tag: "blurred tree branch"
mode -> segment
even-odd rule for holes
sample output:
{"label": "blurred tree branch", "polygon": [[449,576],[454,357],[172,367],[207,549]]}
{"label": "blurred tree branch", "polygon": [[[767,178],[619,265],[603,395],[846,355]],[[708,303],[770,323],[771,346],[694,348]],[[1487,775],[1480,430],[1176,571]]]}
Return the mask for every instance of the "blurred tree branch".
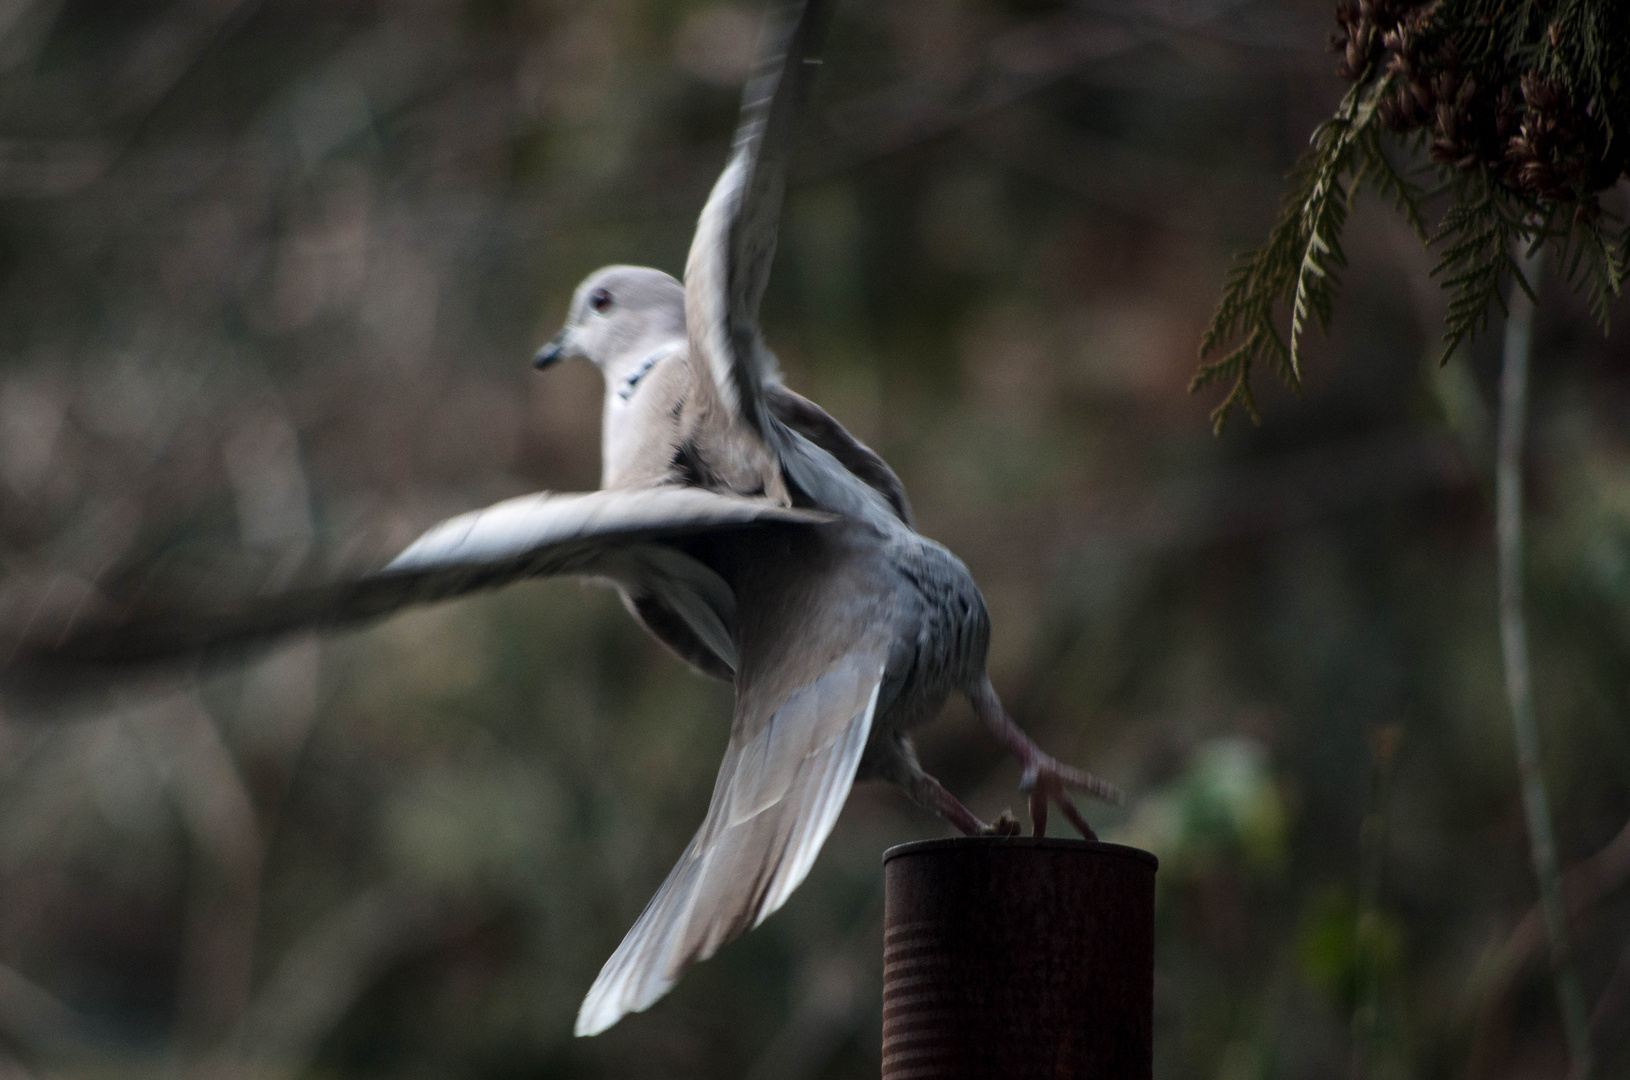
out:
{"label": "blurred tree branch", "polygon": [[249,988],[264,848],[248,791],[213,722],[193,693],[181,697],[147,704],[133,719],[135,728],[149,740],[154,760],[170,765],[169,788],[179,816],[200,857],[190,876],[178,1005],[178,1041],[182,1053],[194,1053],[218,1039],[244,1007]]}
{"label": "blurred tree branch", "polygon": [[981,119],[969,123],[970,134],[996,161],[1134,218],[1154,222],[1169,230],[1212,235],[1234,233],[1241,227],[1261,220],[1272,204],[1262,196],[1271,186],[1258,173],[1194,164],[1140,150],[1126,143],[1094,135],[1055,119],[1041,109],[1017,102],[996,122]]}
{"label": "blurred tree branch", "polygon": [[479,914],[469,904],[427,894],[421,887],[387,882],[365,890],[322,919],[290,947],[247,1007],[228,1045],[231,1059],[252,1075],[293,1076],[305,1072],[323,1038],[392,962],[473,926]]}
{"label": "blurred tree branch", "polygon": [[[125,62],[110,68],[103,64],[77,72],[58,73],[58,84],[82,78],[86,83],[105,83],[104,108],[93,124],[108,135],[91,138],[0,139],[0,196],[55,199],[90,186],[128,156],[141,143],[155,117],[180,85],[217,46],[243,25],[261,5],[262,0],[223,0],[211,3],[176,4],[147,31]],[[23,1],[8,18],[0,17],[0,42],[13,45],[8,67],[34,63],[48,39],[48,32],[14,35],[15,26],[36,8],[53,23],[61,12],[44,12],[47,6]],[[3,40],[15,36],[15,44]]]}
{"label": "blurred tree branch", "polygon": [[[1072,5],[1074,10],[1040,19],[993,38],[979,58],[964,58],[949,70],[942,68],[828,110],[825,119],[829,133],[811,159],[821,163],[799,178],[807,182],[839,174],[958,131],[1080,73],[1088,65],[1100,65],[1153,43],[1228,27],[1233,16],[1251,0],[1221,0],[1200,6],[1193,18],[1180,18],[1167,5]],[[1261,44],[1244,33],[1229,34],[1229,44]]]}
{"label": "blurred tree branch", "polygon": [[1360,832],[1360,872],[1354,932],[1354,1006],[1351,1020],[1352,1042],[1352,1080],[1366,1080],[1375,1070],[1382,1026],[1381,1006],[1385,945],[1382,903],[1391,809],[1390,805],[1398,753],[1405,729],[1402,723],[1386,725],[1372,732],[1369,740],[1372,758],[1369,802]]}
{"label": "blurred tree branch", "polygon": [[[1482,1077],[1492,1064],[1495,1029],[1502,1024],[1500,1008],[1524,970],[1549,949],[1547,914],[1538,902],[1527,911],[1503,942],[1483,959],[1471,981],[1463,1008],[1473,1015],[1472,1053],[1467,1077]],[[1570,927],[1578,930],[1589,923],[1603,902],[1630,881],[1630,823],[1626,824],[1605,846],[1561,875],[1560,887]],[[1608,987],[1595,1011],[1602,1016],[1613,1012],[1613,986]]]}
{"label": "blurred tree branch", "polygon": [[[1502,366],[1496,464],[1496,503],[1500,628],[1507,693],[1532,864],[1540,892],[1558,1001],[1575,1079],[1586,1080],[1592,1071],[1588,1021],[1572,947],[1559,872],[1548,792],[1542,769],[1529,659],[1523,597],[1523,451],[1534,312],[1533,284],[1512,287]],[[1537,284],[1542,268],[1541,257],[1531,249],[1517,270],[1518,280]]]}

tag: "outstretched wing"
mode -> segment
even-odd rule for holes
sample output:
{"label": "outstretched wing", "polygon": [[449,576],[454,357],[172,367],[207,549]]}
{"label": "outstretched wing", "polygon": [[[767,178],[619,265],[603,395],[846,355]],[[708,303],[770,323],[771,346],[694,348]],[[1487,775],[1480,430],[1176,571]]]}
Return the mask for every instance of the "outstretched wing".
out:
{"label": "outstretched wing", "polygon": [[811,54],[818,47],[827,19],[829,0],[792,0],[780,3],[770,16],[762,38],[758,67],[746,88],[732,155],[702,211],[685,268],[685,306],[697,391],[715,396],[728,417],[739,418],[764,437],[769,431],[762,390],[770,360],[759,336],[758,314],[776,245],[778,224],[799,110],[816,66]]}
{"label": "outstretched wing", "polygon": [[689,964],[705,958],[776,911],[806,876],[846,800],[868,737],[882,682],[884,657],[880,650],[862,649],[843,654],[790,694],[767,716],[742,716],[739,710],[752,707],[753,694],[739,695],[737,719],[704,822],[652,900],[602,970],[580,1007],[575,1029],[577,1035],[597,1035],[628,1013],[644,1010],[665,994]]}
{"label": "outstretched wing", "polygon": [[728,651],[729,590],[716,574],[661,542],[702,532],[756,527],[771,523],[813,524],[829,520],[825,515],[697,489],[668,487],[645,490],[523,496],[445,521],[431,528],[383,569],[361,578],[252,600],[226,610],[202,610],[149,600],[102,604],[57,622],[41,618],[0,638],[0,687],[51,690],[85,672],[187,657],[254,644],[305,629],[339,627],[373,620],[410,606],[434,602],[532,577],[563,574],[602,575],[660,593],[701,638]]}

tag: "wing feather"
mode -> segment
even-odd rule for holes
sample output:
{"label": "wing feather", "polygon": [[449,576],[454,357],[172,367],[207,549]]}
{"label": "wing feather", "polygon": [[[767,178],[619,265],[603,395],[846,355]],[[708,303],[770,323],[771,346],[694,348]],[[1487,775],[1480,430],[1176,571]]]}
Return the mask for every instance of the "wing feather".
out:
{"label": "wing feather", "polygon": [[665,591],[664,598],[709,646],[733,659],[728,629],[733,601],[723,580],[699,563],[661,546],[661,541],[711,530],[755,527],[768,523],[814,524],[830,520],[826,515],[698,489],[666,488],[520,497],[434,525],[383,569],[356,579],[245,601],[225,608],[143,599],[80,605],[64,620],[36,619],[34,624],[0,636],[0,688],[51,693],[76,689],[82,673],[191,657],[255,644],[306,629],[338,627],[372,621],[402,609],[496,587],[524,578],[560,574],[599,575]]}
{"label": "wing feather", "polygon": [[705,958],[776,911],[809,872],[846,799],[869,734],[882,683],[883,663],[880,653],[863,649],[840,657],[808,683],[792,692],[764,722],[738,716],[705,820],[667,878],[601,972],[581,1005],[575,1033],[597,1035],[628,1013],[644,1010],[666,993],[687,965]]}
{"label": "wing feather", "polygon": [[[832,456],[842,468],[869,487],[885,500],[896,517],[908,527],[914,527],[912,511],[903,483],[879,455],[849,432],[819,406],[772,379],[764,385],[766,400],[771,416],[796,434]],[[800,481],[808,470],[795,471],[795,482]],[[779,438],[778,443],[784,446],[793,440]]]}
{"label": "wing feather", "polygon": [[716,399],[730,417],[741,418],[762,435],[769,431],[762,389],[771,360],[759,337],[758,313],[773,259],[788,167],[795,139],[797,115],[813,75],[812,53],[823,36],[830,0],[795,0],[779,4],[768,22],[761,42],[759,66],[747,85],[732,154],[702,211],[685,270],[686,316],[693,358],[692,370],[698,392]]}
{"label": "wing feather", "polygon": [[609,543],[682,535],[703,529],[768,521],[809,522],[827,520],[821,515],[788,509],[762,499],[745,498],[698,488],[668,486],[636,490],[616,489],[574,494],[541,493],[517,497],[447,520],[431,527],[379,572],[375,577],[424,575],[501,565],[521,576],[533,565],[548,567],[560,562],[567,545],[584,542],[597,549]]}

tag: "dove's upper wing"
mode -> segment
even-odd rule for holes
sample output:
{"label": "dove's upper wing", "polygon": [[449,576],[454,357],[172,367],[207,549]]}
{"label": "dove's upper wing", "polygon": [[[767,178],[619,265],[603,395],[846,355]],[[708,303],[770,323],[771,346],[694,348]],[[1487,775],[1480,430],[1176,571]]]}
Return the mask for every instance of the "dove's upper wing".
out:
{"label": "dove's upper wing", "polygon": [[769,380],[764,387],[766,400],[770,413],[775,419],[832,456],[850,473],[883,498],[903,524],[913,527],[913,516],[904,486],[897,475],[877,453],[855,437],[818,405],[789,389],[779,381]]}
{"label": "dove's upper wing", "polygon": [[837,449],[779,419],[767,395],[775,361],[762,340],[758,323],[759,308],[770,271],[798,113],[817,63],[811,55],[823,36],[830,0],[784,0],[771,12],[758,69],[746,88],[734,149],[702,212],[687,260],[684,283],[686,323],[690,346],[691,400],[704,420],[693,437],[706,444],[725,476],[744,476],[750,484],[759,475],[756,460],[767,451],[795,501],[877,524],[885,519],[907,520],[906,504],[872,482],[880,476],[859,474]]}
{"label": "dove's upper wing", "polygon": [[765,712],[758,710],[764,700],[744,688],[739,692],[736,722],[704,822],[652,900],[602,970],[582,1004],[575,1027],[578,1035],[599,1034],[629,1012],[642,1011],[665,994],[688,964],[705,958],[776,911],[806,876],[846,800],[868,738],[883,679],[885,656],[881,648],[862,646],[833,658]]}
{"label": "dove's upper wing", "polygon": [[44,619],[0,638],[0,685],[43,688],[87,670],[146,663],[257,643],[300,630],[363,623],[409,606],[437,601],[530,577],[574,573],[609,577],[646,593],[656,592],[710,646],[734,659],[728,626],[734,601],[728,586],[712,570],[661,542],[705,532],[759,527],[768,523],[815,524],[829,519],[824,515],[696,489],[667,487],[645,490],[523,496],[445,521],[431,528],[383,569],[358,579],[251,600],[226,610],[207,611],[144,600],[83,610],[56,624]]}
{"label": "dove's upper wing", "polygon": [[776,246],[777,230],[799,109],[814,71],[813,53],[823,33],[830,4],[827,0],[782,0],[771,13],[762,38],[758,68],[746,88],[732,155],[702,211],[685,269],[685,309],[697,393],[714,396],[729,418],[743,420],[763,437],[769,432],[762,387],[771,361],[759,338],[758,313]]}

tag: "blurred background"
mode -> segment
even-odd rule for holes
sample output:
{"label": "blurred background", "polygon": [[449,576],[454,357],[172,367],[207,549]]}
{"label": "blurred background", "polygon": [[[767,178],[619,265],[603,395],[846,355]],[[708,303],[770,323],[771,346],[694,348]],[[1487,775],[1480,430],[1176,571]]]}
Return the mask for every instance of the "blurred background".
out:
{"label": "blurred background", "polygon": [[[800,151],[763,321],[790,382],[882,452],[908,484],[922,529],[964,557],[989,599],[997,689],[1043,746],[1128,788],[1124,810],[1087,809],[1105,834],[1161,856],[1155,1074],[1161,1077],[1560,1077],[1566,1064],[1539,931],[1500,674],[1489,467],[1498,328],[1442,369],[1433,363],[1443,304],[1418,241],[1383,208],[1364,202],[1346,231],[1352,266],[1331,336],[1313,340],[1305,401],[1262,386],[1267,422],[1210,435],[1211,396],[1184,392],[1231,253],[1266,235],[1284,172],[1345,88],[1323,46],[1334,20],[1328,0],[886,0],[840,3]],[[524,491],[595,486],[600,383],[587,365],[531,372],[578,279],[609,261],[680,270],[696,214],[725,157],[760,5],[660,0],[0,0],[0,615],[16,621],[39,593],[160,570],[193,589],[240,595],[372,568],[439,517]],[[692,673],[636,628],[611,593],[567,580],[514,587],[55,716],[0,716],[0,1077],[876,1077],[879,1069],[882,850],[948,831],[889,788],[858,788],[810,878],[782,912],[687,976],[665,1001],[590,1041],[569,1035],[579,998],[700,821],[727,733],[731,691]],[[1544,290],[1530,456],[1530,626],[1545,754],[1564,867],[1573,867],[1580,961],[1606,1074],[1630,1067],[1630,833],[1630,369],[1623,338],[1604,340],[1565,290]],[[925,763],[985,818],[1021,804],[1015,768],[957,704],[922,739]]]}

